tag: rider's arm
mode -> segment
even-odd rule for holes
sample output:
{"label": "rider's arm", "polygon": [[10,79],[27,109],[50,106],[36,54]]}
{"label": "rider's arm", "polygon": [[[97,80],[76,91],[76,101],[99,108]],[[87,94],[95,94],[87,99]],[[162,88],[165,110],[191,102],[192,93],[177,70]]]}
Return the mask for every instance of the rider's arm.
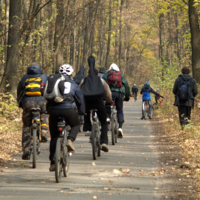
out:
{"label": "rider's arm", "polygon": [[105,93],[105,97],[107,102],[110,103],[112,102],[112,94],[110,90],[110,88],[107,83],[106,83],[104,79],[101,78],[102,83],[104,87]]}
{"label": "rider's arm", "polygon": [[76,97],[75,99],[76,103],[79,113],[80,114],[84,114],[85,112],[85,103],[84,96],[82,92],[78,86],[79,85],[77,85],[75,93]]}
{"label": "rider's arm", "polygon": [[177,78],[174,84],[173,91],[174,94],[176,95],[178,93],[179,85],[179,79]]}
{"label": "rider's arm", "polygon": [[143,94],[143,87],[140,92],[140,94]]}

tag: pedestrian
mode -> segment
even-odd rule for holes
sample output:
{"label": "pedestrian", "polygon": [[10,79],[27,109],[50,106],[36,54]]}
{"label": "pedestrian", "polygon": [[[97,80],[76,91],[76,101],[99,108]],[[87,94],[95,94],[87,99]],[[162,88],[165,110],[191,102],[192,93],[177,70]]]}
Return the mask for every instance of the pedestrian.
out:
{"label": "pedestrian", "polygon": [[194,98],[197,94],[198,92],[195,79],[194,79],[189,75],[190,71],[188,67],[183,67],[182,70],[182,74],[178,76],[178,77],[175,81],[173,89],[173,92],[175,96],[175,101],[174,105],[178,107],[180,123],[180,124],[183,130],[185,128],[183,127],[189,123],[188,120],[192,119],[191,118],[191,108],[194,108]]}

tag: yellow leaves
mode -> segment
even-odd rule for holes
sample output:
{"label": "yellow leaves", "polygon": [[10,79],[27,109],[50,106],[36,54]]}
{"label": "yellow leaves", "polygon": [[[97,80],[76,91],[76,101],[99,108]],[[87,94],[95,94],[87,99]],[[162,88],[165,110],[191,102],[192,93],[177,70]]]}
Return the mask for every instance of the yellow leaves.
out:
{"label": "yellow leaves", "polygon": [[109,180],[108,183],[113,184],[113,181]]}

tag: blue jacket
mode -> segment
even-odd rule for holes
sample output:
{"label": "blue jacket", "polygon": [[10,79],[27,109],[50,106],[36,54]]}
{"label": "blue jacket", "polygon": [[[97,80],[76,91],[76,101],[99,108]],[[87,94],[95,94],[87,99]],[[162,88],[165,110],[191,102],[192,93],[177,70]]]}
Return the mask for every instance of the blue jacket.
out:
{"label": "blue jacket", "polygon": [[133,86],[132,89],[132,94],[134,92],[138,92],[138,87],[137,86]]}
{"label": "blue jacket", "polygon": [[145,85],[142,89],[140,93],[140,94],[144,95],[142,96],[142,100],[151,100],[151,98],[150,93],[157,94],[149,85]]}
{"label": "blue jacket", "polygon": [[[44,82],[46,86],[47,78],[47,76],[46,75],[42,73],[42,71],[39,66],[35,65],[32,65],[27,68],[27,74],[23,76],[21,80],[18,85],[17,92],[17,96],[18,98],[20,94],[25,88],[25,83],[26,79],[30,78],[34,78],[40,76],[40,79],[41,77],[43,84]],[[30,96],[24,95],[23,99],[22,100],[22,104],[28,101],[45,101],[45,98],[42,96]]]}
{"label": "blue jacket", "polygon": [[70,92],[72,97],[71,98],[72,102],[75,102],[73,103],[58,103],[51,106],[51,104],[48,108],[48,109],[55,108],[75,108],[73,107],[77,106],[79,113],[80,114],[84,114],[85,112],[85,103],[84,96],[78,85],[71,79],[67,76],[64,75],[66,81],[70,82],[71,84],[71,88]]}

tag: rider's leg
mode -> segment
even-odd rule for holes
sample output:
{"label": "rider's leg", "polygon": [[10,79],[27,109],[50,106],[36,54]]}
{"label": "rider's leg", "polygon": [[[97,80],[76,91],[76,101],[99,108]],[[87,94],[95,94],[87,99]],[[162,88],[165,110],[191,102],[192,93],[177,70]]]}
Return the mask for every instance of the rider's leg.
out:
{"label": "rider's leg", "polygon": [[142,115],[141,120],[144,119],[143,108],[143,103],[144,101],[142,99]]}

